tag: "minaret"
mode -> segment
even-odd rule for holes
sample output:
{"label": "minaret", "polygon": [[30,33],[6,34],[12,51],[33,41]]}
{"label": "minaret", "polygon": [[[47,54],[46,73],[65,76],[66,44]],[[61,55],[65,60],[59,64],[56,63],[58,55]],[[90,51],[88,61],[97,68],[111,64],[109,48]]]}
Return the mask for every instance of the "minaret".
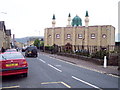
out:
{"label": "minaret", "polygon": [[54,36],[55,32],[54,34],[55,30],[55,25],[56,23],[55,18],[55,14],[53,14],[53,19],[52,17],[53,22],[52,20],[52,25],[51,38],[51,42],[50,46],[54,45],[54,44],[55,39],[54,41],[55,34]]}
{"label": "minaret", "polygon": [[70,13],[69,12],[68,19],[68,26],[67,24],[68,27],[72,25],[70,25],[71,17]]}
{"label": "minaret", "polygon": [[88,16],[89,18],[88,11],[86,11],[85,20],[85,27],[88,27],[89,23],[89,19]]}
{"label": "minaret", "polygon": [[[89,26],[89,20],[88,16],[89,18],[88,11],[86,11],[85,20],[85,27],[84,34],[83,45],[85,46],[89,45],[89,39],[88,34],[89,36],[88,32],[89,34],[88,24]],[[85,47],[83,48],[88,50],[88,47]]]}
{"label": "minaret", "polygon": [[53,14],[53,16],[52,21],[53,19],[52,24],[53,29],[54,28],[56,23],[55,18],[55,14]]}

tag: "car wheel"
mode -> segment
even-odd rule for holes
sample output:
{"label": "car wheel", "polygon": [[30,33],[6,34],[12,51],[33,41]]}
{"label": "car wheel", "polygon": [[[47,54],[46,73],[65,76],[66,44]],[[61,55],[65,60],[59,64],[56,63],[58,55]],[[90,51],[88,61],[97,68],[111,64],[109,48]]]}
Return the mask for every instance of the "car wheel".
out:
{"label": "car wheel", "polygon": [[36,57],[37,57],[37,53],[36,55],[33,56]]}
{"label": "car wheel", "polygon": [[26,73],[22,74],[23,77],[27,77],[28,75],[28,73]]}
{"label": "car wheel", "polygon": [[29,55],[25,54],[26,57],[29,57],[27,56]]}

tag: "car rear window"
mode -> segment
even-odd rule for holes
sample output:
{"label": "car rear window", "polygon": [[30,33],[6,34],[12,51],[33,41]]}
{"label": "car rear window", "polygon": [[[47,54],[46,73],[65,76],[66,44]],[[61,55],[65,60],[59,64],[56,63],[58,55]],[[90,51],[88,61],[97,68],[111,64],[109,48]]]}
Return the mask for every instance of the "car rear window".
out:
{"label": "car rear window", "polygon": [[18,52],[15,50],[7,50],[4,52]]}
{"label": "car rear window", "polygon": [[5,53],[0,55],[0,60],[4,60],[13,59],[20,59],[25,57],[20,53]]}
{"label": "car rear window", "polygon": [[2,54],[0,54],[0,60],[2,60]]}
{"label": "car rear window", "polygon": [[36,47],[28,47],[27,50],[29,50],[38,49]]}

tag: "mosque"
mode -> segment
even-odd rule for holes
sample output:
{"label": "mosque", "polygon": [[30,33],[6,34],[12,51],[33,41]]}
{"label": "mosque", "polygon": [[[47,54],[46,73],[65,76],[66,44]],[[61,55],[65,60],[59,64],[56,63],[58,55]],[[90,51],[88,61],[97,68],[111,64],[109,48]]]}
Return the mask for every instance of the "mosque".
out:
{"label": "mosque", "polygon": [[[55,27],[56,23],[56,19],[54,14],[52,20],[52,27],[46,28],[45,27],[44,34],[44,41],[45,39],[44,45],[47,46],[51,46],[55,44],[56,45],[60,46],[71,45],[73,50],[74,48],[74,46],[85,46],[83,47],[90,46],[94,46],[103,47],[103,48],[108,46],[115,45],[115,27],[114,27],[111,25],[101,25],[89,26],[89,15],[87,10],[85,14],[85,18],[84,20],[85,24],[83,27],[82,23],[82,19],[77,15],[72,19],[71,20],[71,16],[69,12],[68,19],[68,23],[66,27]],[[86,47],[85,49],[87,49]]]}

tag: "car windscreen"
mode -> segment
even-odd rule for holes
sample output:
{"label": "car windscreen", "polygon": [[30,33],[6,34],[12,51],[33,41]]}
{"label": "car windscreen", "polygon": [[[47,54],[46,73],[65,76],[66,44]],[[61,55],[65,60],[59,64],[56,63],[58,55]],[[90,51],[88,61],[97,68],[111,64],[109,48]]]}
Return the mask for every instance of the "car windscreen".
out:
{"label": "car windscreen", "polygon": [[27,50],[31,50],[36,49],[37,51],[37,48],[35,47],[28,47]]}
{"label": "car windscreen", "polygon": [[18,52],[15,50],[7,50],[4,52]]}
{"label": "car windscreen", "polygon": [[0,59],[2,60],[15,59],[20,59],[24,58],[22,54],[20,53],[3,53],[5,54],[1,54]]}

